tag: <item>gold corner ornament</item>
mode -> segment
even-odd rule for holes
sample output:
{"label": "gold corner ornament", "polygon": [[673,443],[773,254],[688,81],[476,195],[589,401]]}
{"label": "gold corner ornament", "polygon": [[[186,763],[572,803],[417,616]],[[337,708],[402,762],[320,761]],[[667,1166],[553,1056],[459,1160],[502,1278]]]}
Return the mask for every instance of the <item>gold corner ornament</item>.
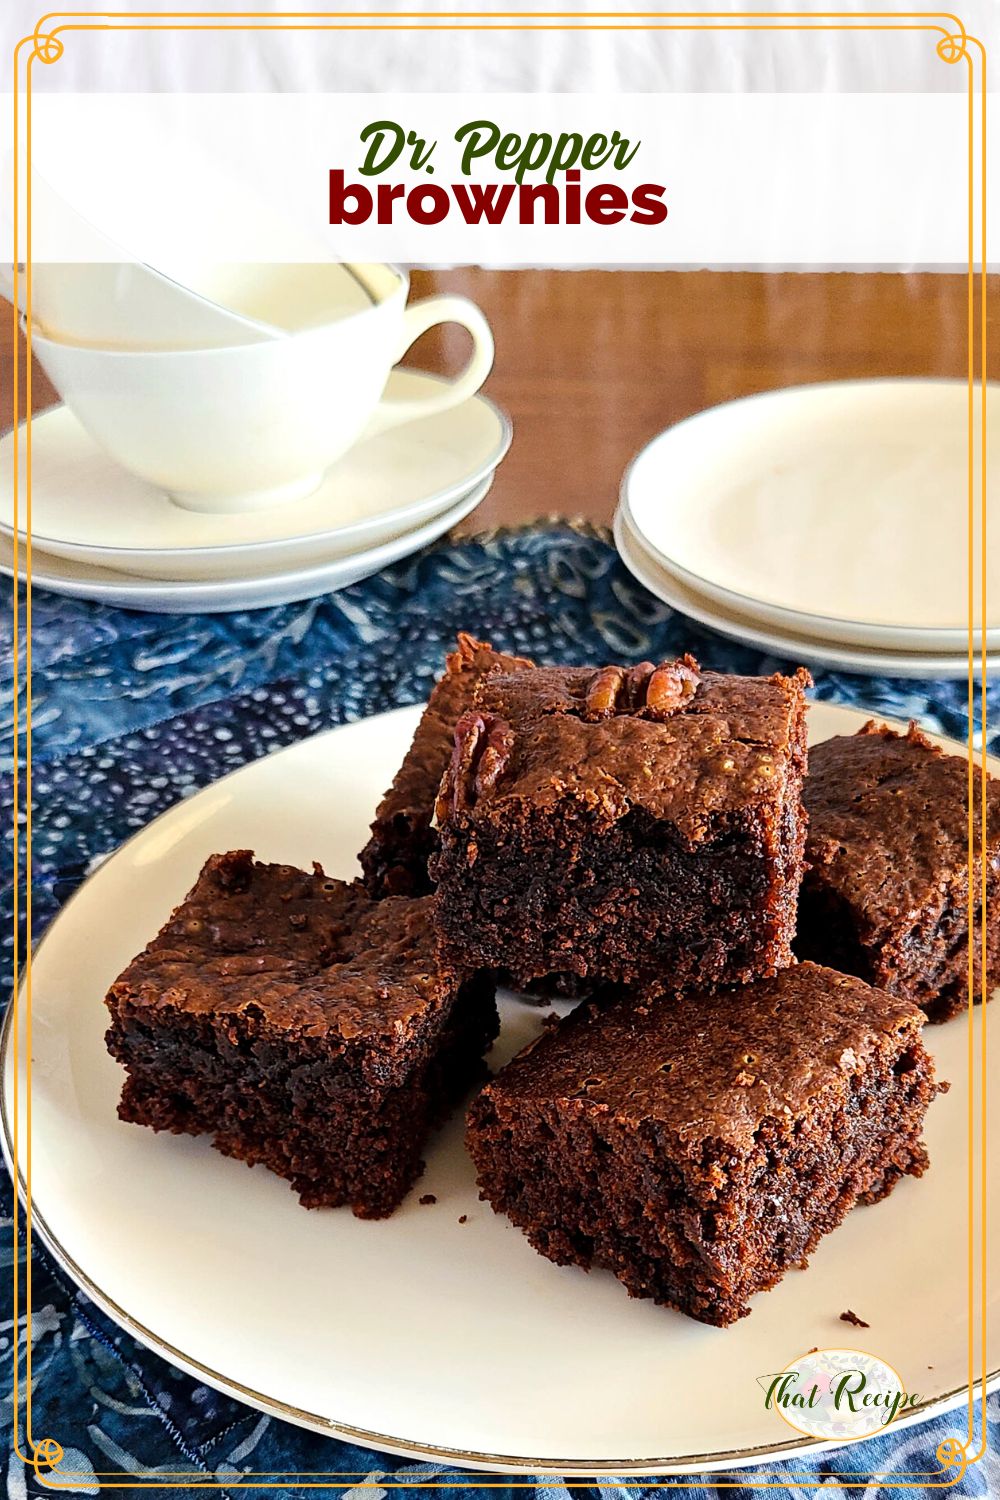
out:
{"label": "gold corner ornament", "polygon": [[946,63],[953,64],[969,56],[968,49],[968,37],[964,30],[959,33],[949,34],[940,38],[936,44],[937,55]]}
{"label": "gold corner ornament", "polygon": [[63,55],[64,45],[60,37],[54,33],[46,34],[36,29],[32,38],[33,49],[30,55],[32,60],[37,59],[46,64],[51,64],[57,61]]}
{"label": "gold corner ornament", "polygon": [[[936,1457],[944,1472],[949,1473],[949,1485],[960,1483],[969,1464],[967,1449],[968,1445],[956,1437],[949,1437],[942,1440],[936,1450]],[[951,1473],[952,1469],[959,1471],[952,1477]]]}
{"label": "gold corner ornament", "polygon": [[57,1440],[50,1438],[45,1438],[32,1445],[32,1466],[37,1477],[42,1478],[44,1474],[49,1474],[58,1466],[64,1455],[64,1450]]}

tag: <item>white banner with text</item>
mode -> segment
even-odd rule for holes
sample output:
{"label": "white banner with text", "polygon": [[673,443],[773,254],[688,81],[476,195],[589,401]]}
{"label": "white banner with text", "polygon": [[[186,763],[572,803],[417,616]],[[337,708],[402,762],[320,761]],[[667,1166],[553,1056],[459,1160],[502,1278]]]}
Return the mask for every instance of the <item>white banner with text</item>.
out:
{"label": "white banner with text", "polygon": [[[498,266],[585,265],[800,268],[956,268],[968,254],[970,177],[979,186],[978,98],[972,101],[975,127],[971,163],[969,101],[959,96],[918,94],[392,94],[186,94],[37,95],[31,112],[32,256],[36,260],[146,259],[165,268],[193,259],[250,261],[383,260],[420,264],[477,263]],[[28,255],[24,123],[20,133],[19,260]]]}

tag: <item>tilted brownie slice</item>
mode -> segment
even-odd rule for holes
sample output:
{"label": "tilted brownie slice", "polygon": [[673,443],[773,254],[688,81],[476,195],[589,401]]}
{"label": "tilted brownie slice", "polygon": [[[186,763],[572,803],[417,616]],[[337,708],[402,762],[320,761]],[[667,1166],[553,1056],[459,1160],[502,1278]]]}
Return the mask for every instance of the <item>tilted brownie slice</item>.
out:
{"label": "tilted brownie slice", "polygon": [[402,765],[377,810],[369,842],[359,855],[366,887],[373,896],[427,894],[433,887],[427,871],[428,860],[437,848],[437,834],[432,825],[435,801],[441,778],[451,756],[454,724],[471,704],[477,683],[492,670],[515,671],[534,665],[528,660],[494,651],[491,646],[461,632],[455,651],[447,656],[445,674],[436,684]]}
{"label": "tilted brownie slice", "polygon": [[485,1076],[482,1054],[499,1029],[492,988],[485,976],[465,979],[437,960],[429,913],[430,899],[371,901],[361,886],[327,878],[317,865],[310,874],[285,865],[256,863],[248,850],[209,858],[194,888],[157,936],[114,983],[106,999],[111,1016],[107,1047],[128,1073],[119,1109],[121,1119],[160,1130],[211,1134],[218,1150],[249,1163],[262,1163],[289,1180],[307,1207],[349,1204],[358,1217],[384,1217],[396,1207],[422,1168],[421,1153],[428,1131],[473,1083]]}
{"label": "tilted brownie slice", "polygon": [[772,1286],[803,1260],[856,1203],[879,1200],[903,1174],[921,1175],[928,1162],[920,1137],[925,1113],[936,1091],[933,1064],[921,1041],[922,1012],[907,1001],[822,967],[802,963],[742,989],[660,998],[648,1004],[585,1005],[525,1050],[476,1097],[469,1111],[467,1136],[483,1197],[524,1231],[535,1249],[557,1263],[608,1267],[633,1296],[652,1298],[707,1323],[725,1325],[749,1312],[748,1298]]}
{"label": "tilted brownie slice", "polygon": [[454,754],[438,800],[439,851],[430,868],[440,887],[437,917],[444,950],[456,963],[507,970],[522,987],[555,972],[590,980],[665,986],[744,982],[789,963],[804,842],[800,790],[806,762],[805,674],[761,678],[702,673],[692,658],[653,667],[545,668],[486,676],[478,686],[475,706],[456,726]]}
{"label": "tilted brownie slice", "polygon": [[[857,735],[833,738],[812,748],[804,798],[809,816],[807,870],[802,887],[796,952],[858,976],[921,1004],[932,1021],[944,1021],[967,1005],[969,946],[968,770],[966,759],[945,753],[912,724],[904,735],[871,720]],[[1000,782],[990,777],[986,792],[986,846],[979,849],[982,799],[977,769],[973,803],[977,848],[973,869],[973,910],[974,990],[976,997],[1000,984]],[[986,880],[985,934],[981,892],[984,860]]]}

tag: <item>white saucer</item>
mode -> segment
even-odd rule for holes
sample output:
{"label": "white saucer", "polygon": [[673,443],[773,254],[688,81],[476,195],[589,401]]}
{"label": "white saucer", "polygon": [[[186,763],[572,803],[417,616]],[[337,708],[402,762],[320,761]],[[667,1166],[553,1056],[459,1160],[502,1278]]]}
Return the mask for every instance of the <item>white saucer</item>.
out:
{"label": "white saucer", "polygon": [[[475,509],[492,485],[492,473],[431,520],[379,546],[291,571],[265,572],[255,576],[214,581],[156,581],[47,555],[37,544],[32,551],[32,585],[69,596],[85,598],[125,608],[163,613],[219,613],[283,604],[330,593],[366,577],[433,542]],[[0,537],[0,573],[14,576],[14,549],[10,537]],[[23,579],[24,557],[22,547],[20,575]]]}
{"label": "white saucer", "polygon": [[[348,557],[388,541],[444,512],[496,468],[512,441],[509,418],[480,394],[450,410],[409,423],[356,446],[330,469],[319,489],[301,500],[246,514],[202,514],[181,509],[150,485],[128,473],[103,452],[64,405],[34,419],[32,426],[32,537],[51,557],[167,580],[247,578],[264,571],[305,567],[321,553],[325,558]],[[0,533],[13,538],[13,433],[0,440]],[[439,378],[410,370],[395,370],[390,377],[386,394],[405,399],[419,398],[440,385]],[[21,527],[24,523],[24,431],[21,435]]]}
{"label": "white saucer", "polygon": [[[303,1210],[285,1182],[217,1154],[207,1142],[123,1125],[115,1113],[123,1074],[105,1051],[103,996],[111,980],[156,931],[212,851],[252,846],[260,859],[322,864],[334,876],[352,878],[371,812],[409,744],[420,710],[415,706],[320,734],[254,762],[175,806],[104,861],[51,925],[34,955],[32,968],[31,1167],[34,1229],[68,1273],[107,1314],[176,1367],[264,1412],[366,1446],[427,1459],[446,1472],[457,1466],[579,1477],[725,1468],[801,1454],[813,1462],[823,1447],[765,1405],[757,1379],[815,1348],[858,1344],[891,1364],[919,1403],[893,1430],[963,1402],[969,1376],[969,1297],[987,1336],[986,1370],[995,1370],[1000,1342],[1000,1277],[991,1276],[980,1304],[979,1249],[970,1267],[966,1182],[980,1183],[979,1127],[970,1161],[970,1105],[985,1080],[992,1112],[1000,1069],[1000,1033],[994,1000],[983,1039],[975,1012],[973,1067],[966,1018],[926,1029],[925,1040],[951,1090],[931,1104],[925,1131],[931,1166],[922,1180],[906,1179],[881,1203],[859,1208],[774,1290],[754,1298],[750,1315],[728,1329],[710,1327],[626,1294],[609,1271],[556,1266],[535,1253],[520,1232],[479,1200],[460,1108],[427,1144],[427,1170],[400,1209],[385,1221],[357,1220],[346,1210]],[[489,1060],[495,1068],[540,1032],[544,1010],[501,993],[502,1032]],[[816,703],[809,710],[810,742],[857,731],[866,714]],[[939,1470],[934,1438],[910,1431],[903,1467],[915,1473]],[[4,1151],[11,1160],[16,1060],[8,1027],[4,1079]],[[20,1154],[27,1143],[24,992],[20,997]],[[987,1223],[1000,1215],[1000,1173],[988,1175]],[[850,1448],[846,1464],[863,1473],[874,1457],[864,1444]],[[839,1320],[848,1307],[872,1326],[862,1333]],[[965,1432],[964,1408],[948,1431]],[[984,1368],[977,1339],[972,1369]]]}
{"label": "white saucer", "polygon": [[[745,644],[757,646],[803,664],[817,664],[854,672],[909,678],[964,679],[968,673],[968,652],[913,653],[840,646],[793,633],[761,628],[757,621],[727,610],[664,569],[632,531],[626,513],[620,505],[614,520],[614,539],[623,561],[633,576],[661,601],[720,633]],[[985,657],[985,673],[1000,672],[1000,652]],[[982,674],[984,660],[977,652],[975,667],[977,677]]]}
{"label": "white saucer", "polygon": [[[632,513],[624,480],[619,505],[625,527],[642,554],[649,558],[672,584],[716,606],[720,615],[737,617],[753,629],[764,627],[776,638],[804,639],[832,644],[838,648],[838,655],[884,651],[914,655],[922,654],[959,656],[966,661],[968,630],[918,630],[908,631],[803,615],[736,594],[673,563],[641,534]],[[1000,652],[1000,630],[986,631],[986,649]],[[977,623],[975,630],[977,645],[981,643],[981,632]]]}
{"label": "white saucer", "polygon": [[[850,645],[911,651],[962,651],[966,640],[968,613],[968,387],[962,380],[887,379],[816,384],[755,395],[709,409],[661,433],[635,458],[621,485],[634,534],[677,580],[729,610],[787,631]],[[1000,649],[1000,550],[993,548],[987,563],[988,645]],[[1000,442],[1000,384],[987,387],[987,421]],[[999,470],[992,473],[994,509],[1000,505]]]}

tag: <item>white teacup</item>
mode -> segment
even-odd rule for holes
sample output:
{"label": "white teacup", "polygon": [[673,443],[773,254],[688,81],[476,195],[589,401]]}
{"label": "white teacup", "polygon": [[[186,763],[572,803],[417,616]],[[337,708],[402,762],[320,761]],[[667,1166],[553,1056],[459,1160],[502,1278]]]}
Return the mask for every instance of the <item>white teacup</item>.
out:
{"label": "white teacup", "polygon": [[[354,443],[398,425],[458,405],[479,390],[493,364],[494,343],[485,315],[463,296],[436,295],[407,307],[408,276],[393,266],[365,266],[362,273],[372,298],[371,306],[324,325],[262,343],[213,349],[138,352],[83,347],[57,342],[33,332],[32,346],[47,374],[91,436],[121,465],[165,491],[177,503],[192,510],[235,512],[260,508],[308,494],[317,487],[329,466]],[[380,401],[390,370],[412,343],[431,326],[451,321],[468,328],[476,347],[463,373],[428,399]]]}
{"label": "white teacup", "polygon": [[[32,173],[32,217],[34,244],[50,248],[32,264],[31,313],[33,324],[45,337],[62,342],[134,350],[205,348],[258,342],[280,336],[280,331],[237,309],[221,305],[192,278],[181,280],[146,264],[100,231],[35,169]],[[16,281],[12,262],[0,264],[0,291],[27,313],[27,273],[20,265]],[[73,261],[54,258],[53,246],[74,254]],[[10,156],[5,180],[10,180],[14,162]]]}
{"label": "white teacup", "polygon": [[[122,351],[187,350],[256,343],[282,336],[279,329],[256,323],[237,312],[213,303],[189,286],[183,286],[138,262],[109,260],[104,262],[39,262],[32,267],[31,314],[34,329],[48,340]],[[16,303],[20,312],[27,313],[27,276],[20,267],[15,289],[12,263],[0,264],[0,293]]]}

